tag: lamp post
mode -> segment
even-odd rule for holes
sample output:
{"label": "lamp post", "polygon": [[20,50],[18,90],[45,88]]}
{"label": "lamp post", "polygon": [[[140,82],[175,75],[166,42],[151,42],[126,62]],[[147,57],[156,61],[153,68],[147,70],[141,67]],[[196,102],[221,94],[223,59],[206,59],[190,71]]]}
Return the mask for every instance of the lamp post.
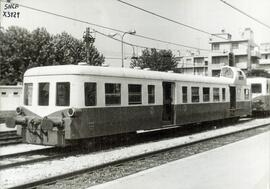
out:
{"label": "lamp post", "polygon": [[122,69],[124,66],[124,52],[123,49],[124,51],[123,45],[124,47],[123,39],[126,34],[135,35],[136,33],[136,31],[134,30],[132,31],[124,32],[121,37],[121,49],[122,57],[121,55],[122,63]]}

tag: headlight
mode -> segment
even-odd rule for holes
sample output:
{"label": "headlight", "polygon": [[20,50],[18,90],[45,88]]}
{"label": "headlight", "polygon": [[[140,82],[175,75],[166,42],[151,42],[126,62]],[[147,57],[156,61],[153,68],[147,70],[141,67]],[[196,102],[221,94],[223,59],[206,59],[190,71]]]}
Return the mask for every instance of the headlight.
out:
{"label": "headlight", "polygon": [[69,117],[75,117],[80,115],[81,113],[81,109],[70,108],[70,110],[69,108],[67,113]]}
{"label": "headlight", "polygon": [[17,115],[21,115],[23,112],[21,107],[17,107],[16,110]]}

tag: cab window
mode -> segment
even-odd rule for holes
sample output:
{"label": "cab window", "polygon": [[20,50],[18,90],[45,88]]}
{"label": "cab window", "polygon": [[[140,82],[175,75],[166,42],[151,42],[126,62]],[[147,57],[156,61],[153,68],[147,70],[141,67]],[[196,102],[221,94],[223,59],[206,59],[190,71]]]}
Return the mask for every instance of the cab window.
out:
{"label": "cab window", "polygon": [[38,86],[38,105],[43,106],[48,106],[49,104],[49,83],[39,83]]}
{"label": "cab window", "polygon": [[69,106],[70,104],[70,83],[68,82],[59,82],[57,83],[56,84],[56,106]]}
{"label": "cab window", "polygon": [[262,91],[262,85],[258,83],[253,83],[255,84],[251,84],[251,92],[254,93],[261,93]]}

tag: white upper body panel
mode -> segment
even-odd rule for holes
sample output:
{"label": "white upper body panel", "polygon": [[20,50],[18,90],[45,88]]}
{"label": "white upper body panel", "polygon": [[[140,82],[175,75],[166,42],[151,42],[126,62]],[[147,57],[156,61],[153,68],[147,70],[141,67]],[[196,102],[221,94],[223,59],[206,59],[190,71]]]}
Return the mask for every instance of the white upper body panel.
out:
{"label": "white upper body panel", "polygon": [[152,80],[175,81],[186,81],[200,83],[205,83],[228,84],[233,84],[234,80],[232,78],[220,77],[195,76],[186,74],[172,73],[153,71],[139,70],[127,68],[120,68],[104,67],[96,66],[74,65],[61,65],[57,66],[49,66],[32,68],[26,71],[24,77],[42,76],[57,75],[88,75],[104,77],[113,77],[128,78],[147,79]]}

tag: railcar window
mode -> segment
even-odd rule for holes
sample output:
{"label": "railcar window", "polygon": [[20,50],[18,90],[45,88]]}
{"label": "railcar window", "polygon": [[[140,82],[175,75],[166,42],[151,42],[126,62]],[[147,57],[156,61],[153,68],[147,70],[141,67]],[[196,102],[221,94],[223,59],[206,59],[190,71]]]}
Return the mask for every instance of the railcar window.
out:
{"label": "railcar window", "polygon": [[182,88],[182,101],[183,103],[187,103],[187,88],[188,87],[184,86]]}
{"label": "railcar window", "polygon": [[95,106],[96,104],[96,98],[97,94],[96,87],[96,83],[94,83],[88,82],[84,84],[85,94],[85,106]]}
{"label": "railcar window", "polygon": [[70,104],[70,83],[68,82],[58,82],[60,83],[56,83],[56,105],[59,106],[69,106]]}
{"label": "railcar window", "polygon": [[32,105],[32,101],[33,87],[33,83],[25,83],[24,86],[24,105],[32,106],[30,105]]}
{"label": "railcar window", "polygon": [[220,88],[213,88],[213,101],[219,101],[220,100],[219,89]]}
{"label": "railcar window", "polygon": [[48,106],[49,104],[49,83],[39,83],[38,88],[38,105],[43,106]]}
{"label": "railcar window", "polygon": [[121,84],[109,83],[105,83],[105,101],[106,105],[120,105],[121,103]]}
{"label": "railcar window", "polygon": [[262,91],[262,85],[258,83],[253,83],[255,84],[251,84],[251,92],[254,93],[261,93]]}
{"label": "railcar window", "polygon": [[155,86],[153,85],[148,85],[148,103],[150,104],[154,104],[155,102]]}
{"label": "railcar window", "polygon": [[131,84],[129,84],[128,87],[128,93],[129,99],[128,97],[129,105],[138,104],[142,104],[142,89],[141,85]]}
{"label": "railcar window", "polygon": [[203,101],[206,102],[210,101],[210,88],[203,88]]}
{"label": "railcar window", "polygon": [[226,89],[224,88],[222,88],[222,100],[225,101],[226,99]]}
{"label": "railcar window", "polygon": [[245,100],[249,100],[249,89],[244,89],[244,96]]}
{"label": "railcar window", "polygon": [[199,87],[191,87],[192,97],[192,102],[199,102]]}
{"label": "railcar window", "polygon": [[239,71],[238,72],[238,77],[239,75],[238,79],[240,80],[244,80],[244,77],[243,72]]}

